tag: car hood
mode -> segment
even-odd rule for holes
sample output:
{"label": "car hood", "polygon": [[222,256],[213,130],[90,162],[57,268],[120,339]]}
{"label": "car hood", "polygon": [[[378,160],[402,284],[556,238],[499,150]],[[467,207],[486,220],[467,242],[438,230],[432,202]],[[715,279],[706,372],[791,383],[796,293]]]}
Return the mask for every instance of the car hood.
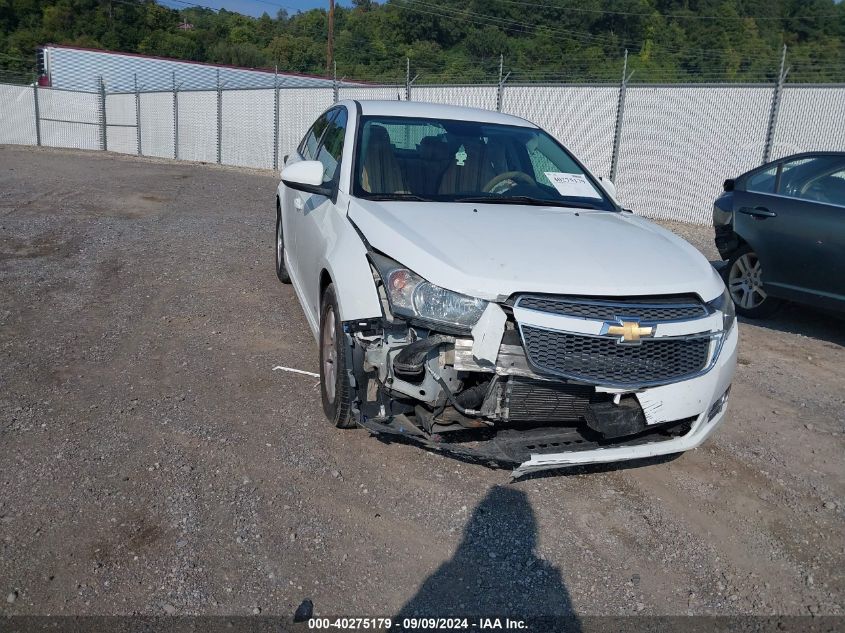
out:
{"label": "car hood", "polygon": [[351,200],[348,214],[370,245],[438,286],[488,300],[501,300],[517,292],[528,292],[598,296],[624,296],[694,293],[709,301],[723,293],[724,285],[710,264],[693,246],[664,228],[628,213],[543,206]]}

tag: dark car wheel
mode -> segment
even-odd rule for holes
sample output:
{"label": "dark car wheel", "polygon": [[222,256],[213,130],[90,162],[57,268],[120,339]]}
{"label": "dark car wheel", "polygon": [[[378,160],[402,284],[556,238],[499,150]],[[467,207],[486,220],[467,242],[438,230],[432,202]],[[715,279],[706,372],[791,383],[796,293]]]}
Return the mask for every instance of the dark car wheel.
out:
{"label": "dark car wheel", "polygon": [[736,307],[736,312],[740,315],[751,318],[760,318],[770,315],[780,304],[779,300],[768,296],[763,287],[763,265],[756,253],[746,244],[733,254],[725,271],[725,281]]}
{"label": "dark car wheel", "polygon": [[284,239],[283,228],[280,209],[277,204],[276,225],[275,262],[277,277],[283,283],[288,284],[291,282],[290,277],[286,269],[284,261]]}
{"label": "dark car wheel", "polygon": [[352,393],[347,376],[346,356],[343,333],[333,284],[329,284],[323,295],[321,309],[319,345],[320,355],[320,381],[323,409],[328,419],[338,428],[353,428],[356,424],[351,414]]}

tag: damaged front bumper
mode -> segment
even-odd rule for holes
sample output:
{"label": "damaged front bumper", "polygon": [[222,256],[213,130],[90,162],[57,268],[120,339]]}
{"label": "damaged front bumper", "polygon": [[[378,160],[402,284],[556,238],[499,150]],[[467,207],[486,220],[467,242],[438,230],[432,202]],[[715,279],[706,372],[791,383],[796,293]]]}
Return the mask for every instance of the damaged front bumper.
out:
{"label": "damaged front bumper", "polygon": [[[654,385],[659,366],[676,362],[664,348],[675,340],[699,340],[677,323],[663,325],[660,351],[648,360],[635,350],[608,348],[598,332],[587,331],[592,325],[529,311],[520,312],[519,306],[507,313],[490,309],[469,336],[430,331],[399,320],[376,319],[344,322],[348,353],[349,381],[355,395],[353,409],[360,425],[379,435],[395,436],[463,458],[514,469],[514,476],[556,467],[629,460],[682,452],[700,445],[722,422],[736,360],[737,326],[715,336],[717,317],[699,319],[694,327],[707,333],[707,343],[696,343],[706,354],[706,361],[692,377]],[[565,352],[586,366],[613,367],[618,373],[595,381],[562,376],[548,355],[561,353],[568,341],[554,338],[562,333],[573,334],[600,348],[568,347]],[[644,385],[626,383],[618,377],[636,367],[642,372]],[[540,345],[521,326],[542,328]]]}

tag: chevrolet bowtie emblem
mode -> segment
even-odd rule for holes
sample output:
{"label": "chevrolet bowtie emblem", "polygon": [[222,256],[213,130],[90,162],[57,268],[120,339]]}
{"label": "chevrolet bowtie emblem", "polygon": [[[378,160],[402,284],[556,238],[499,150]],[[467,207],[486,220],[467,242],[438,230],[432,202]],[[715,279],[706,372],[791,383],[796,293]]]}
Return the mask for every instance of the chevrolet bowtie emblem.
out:
{"label": "chevrolet bowtie emblem", "polygon": [[652,336],[654,328],[651,326],[640,326],[638,322],[624,321],[616,325],[606,324],[604,329],[606,334],[620,337],[620,343],[639,343],[641,338]]}

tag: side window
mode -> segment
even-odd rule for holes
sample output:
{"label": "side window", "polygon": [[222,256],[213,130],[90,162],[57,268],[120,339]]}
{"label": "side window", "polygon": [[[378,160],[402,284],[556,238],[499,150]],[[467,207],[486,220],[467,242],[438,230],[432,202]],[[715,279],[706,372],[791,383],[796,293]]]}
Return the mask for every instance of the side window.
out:
{"label": "side window", "polygon": [[800,193],[802,199],[824,203],[845,206],[845,166],[841,166],[838,170],[828,173],[824,173],[819,177],[812,179],[808,182]]}
{"label": "side window", "polygon": [[532,166],[534,179],[539,183],[548,186],[552,186],[545,172],[556,172],[558,170],[554,163],[544,154],[535,149],[528,149],[528,155]]}
{"label": "side window", "polygon": [[547,172],[561,172],[575,174],[582,174],[583,170],[567,155],[563,152],[545,136],[535,135],[526,139],[525,148],[532,167],[534,177],[537,183],[549,187],[553,186],[546,175]]}
{"label": "side window", "polygon": [[323,141],[318,153],[317,158],[324,166],[324,170],[323,183],[331,183],[337,176],[342,154],[345,134],[347,125],[347,112],[345,108],[341,108],[338,112],[337,116],[328,124],[323,137]]}
{"label": "side window", "polygon": [[320,116],[310,129],[300,144],[298,150],[301,156],[306,160],[314,160],[316,156],[317,150],[322,136],[328,124],[329,119],[336,112],[332,110]]}
{"label": "side window", "polygon": [[778,163],[764,170],[756,173],[749,177],[746,184],[746,190],[750,192],[767,193],[774,194],[777,177]]}
{"label": "side window", "polygon": [[833,156],[820,156],[807,159],[800,159],[784,164],[779,193],[786,196],[799,199],[837,205],[845,204],[845,191],[844,167],[840,158]]}

